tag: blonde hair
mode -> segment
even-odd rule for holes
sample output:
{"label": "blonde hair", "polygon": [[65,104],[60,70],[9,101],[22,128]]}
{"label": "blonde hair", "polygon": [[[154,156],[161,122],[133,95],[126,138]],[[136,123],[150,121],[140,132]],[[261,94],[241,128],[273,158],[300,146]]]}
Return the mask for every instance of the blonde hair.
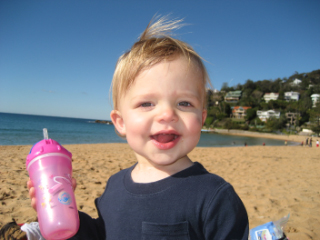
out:
{"label": "blonde hair", "polygon": [[132,46],[130,50],[123,54],[118,60],[113,77],[111,86],[114,109],[118,110],[120,99],[134,82],[134,80],[140,72],[164,60],[173,60],[179,56],[183,56],[187,58],[189,62],[198,66],[202,74],[202,80],[201,84],[204,95],[204,109],[206,106],[206,86],[207,84],[211,86],[211,83],[201,57],[193,50],[193,48],[186,43],[172,37],[171,30],[179,29],[184,25],[180,23],[184,20],[183,19],[177,20],[168,20],[166,15],[155,21],[159,17],[154,17],[149,23],[146,29],[141,35],[136,43]]}

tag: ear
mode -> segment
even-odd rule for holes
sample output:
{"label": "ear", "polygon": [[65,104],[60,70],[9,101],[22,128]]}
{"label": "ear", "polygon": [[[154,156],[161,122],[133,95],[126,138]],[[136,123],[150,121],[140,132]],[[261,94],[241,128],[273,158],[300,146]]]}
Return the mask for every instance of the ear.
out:
{"label": "ear", "polygon": [[208,110],[204,109],[202,111],[202,127],[204,125],[207,115],[207,111]]}
{"label": "ear", "polygon": [[125,124],[123,120],[123,118],[121,112],[117,110],[112,110],[110,114],[111,121],[112,121],[116,129],[120,135],[124,136],[126,135],[126,131]]}

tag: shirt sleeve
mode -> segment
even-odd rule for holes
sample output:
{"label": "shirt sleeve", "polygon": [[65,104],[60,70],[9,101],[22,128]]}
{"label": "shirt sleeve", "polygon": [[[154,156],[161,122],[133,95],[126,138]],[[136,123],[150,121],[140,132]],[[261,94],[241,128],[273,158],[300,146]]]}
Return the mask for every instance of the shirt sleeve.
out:
{"label": "shirt sleeve", "polygon": [[249,230],[249,225],[247,213],[245,208],[241,200],[234,190],[232,186],[228,183],[224,183],[217,191],[212,198],[206,214],[203,232],[206,240],[218,239],[239,240],[248,240]]}

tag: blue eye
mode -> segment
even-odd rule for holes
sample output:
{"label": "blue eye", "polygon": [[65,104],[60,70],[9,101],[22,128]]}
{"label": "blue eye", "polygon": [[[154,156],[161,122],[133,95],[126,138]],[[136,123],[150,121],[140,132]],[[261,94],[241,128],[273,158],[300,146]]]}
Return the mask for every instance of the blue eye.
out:
{"label": "blue eye", "polygon": [[188,102],[184,101],[185,102],[181,102],[178,104],[179,106],[188,107],[192,105]]}
{"label": "blue eye", "polygon": [[148,107],[152,106],[152,103],[148,102],[144,103],[143,103],[139,106],[144,107]]}

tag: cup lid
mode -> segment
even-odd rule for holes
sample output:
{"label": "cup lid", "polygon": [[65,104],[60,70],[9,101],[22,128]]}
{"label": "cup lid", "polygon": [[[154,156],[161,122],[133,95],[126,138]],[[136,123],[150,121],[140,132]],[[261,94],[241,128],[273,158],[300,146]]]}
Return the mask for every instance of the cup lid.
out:
{"label": "cup lid", "polygon": [[50,139],[44,139],[35,144],[31,149],[26,159],[26,167],[28,167],[28,165],[32,159],[41,155],[49,153],[59,153],[67,155],[70,158],[72,158],[72,154],[58,143],[57,141]]}

